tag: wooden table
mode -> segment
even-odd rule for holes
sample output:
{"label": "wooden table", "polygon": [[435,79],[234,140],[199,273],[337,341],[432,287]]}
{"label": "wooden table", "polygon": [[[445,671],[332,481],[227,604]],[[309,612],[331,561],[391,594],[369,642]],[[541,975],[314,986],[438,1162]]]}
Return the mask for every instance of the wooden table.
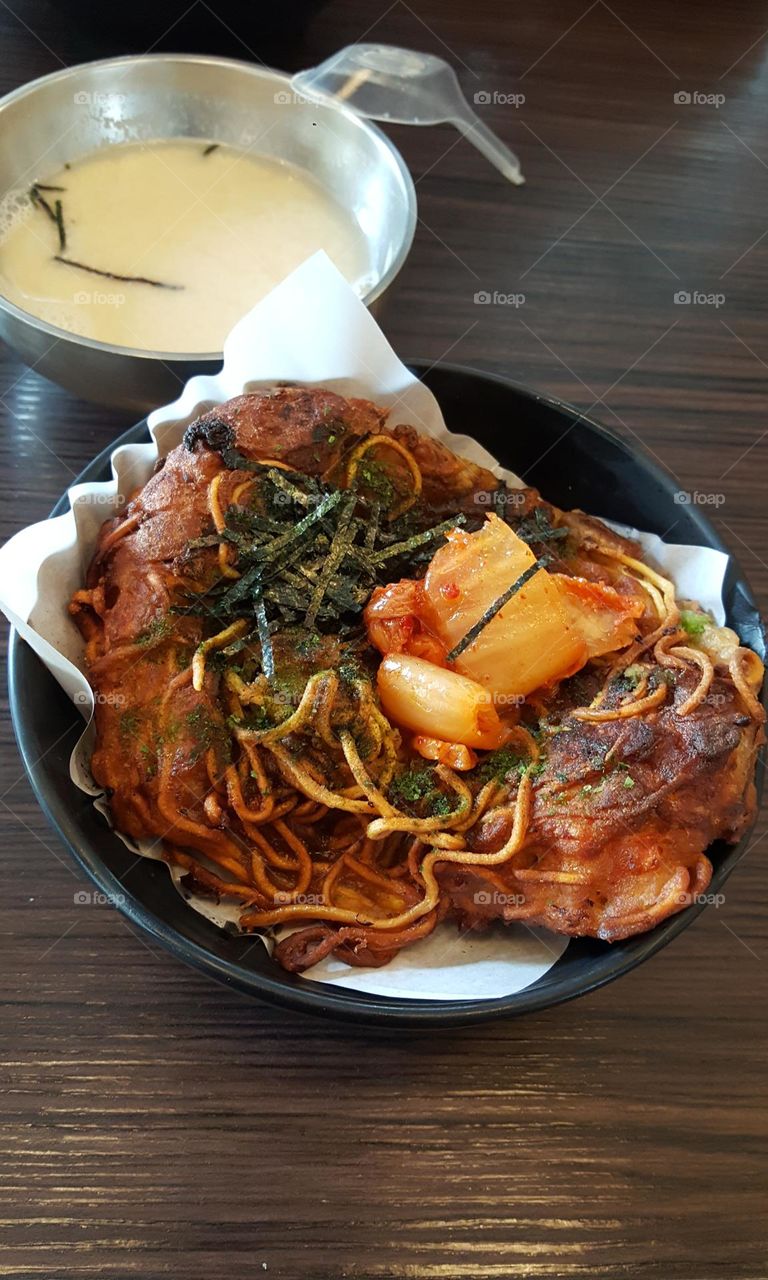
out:
{"label": "wooden table", "polygon": [[[0,763],[5,871],[2,896],[6,1157],[0,1277],[206,1280],[299,1277],[657,1277],[661,1280],[755,1280],[766,1275],[764,1111],[766,967],[764,839],[761,828],[720,909],[711,908],[666,952],[608,989],[549,1013],[468,1033],[387,1037],[278,1013],[211,984],[146,944],[111,908],[74,904],[80,880],[31,798],[6,719]],[[82,27],[68,7],[0,0],[1,90],[74,61],[147,47],[221,49],[298,68],[360,37],[421,47],[449,56],[483,115],[521,154],[529,185],[514,191],[449,127],[395,133],[417,180],[421,219],[413,252],[385,325],[400,353],[497,369],[587,408],[660,458],[688,492],[702,496],[763,600],[768,590],[768,440],[765,412],[768,167],[768,4],[736,0],[727,5],[529,0],[508,9],[492,0],[381,0],[381,7],[332,0],[300,40],[260,35],[253,15],[229,31],[202,0],[166,35],[161,5],[139,37]],[[3,534],[44,515],[83,464],[127,424],[122,415],[79,402],[0,353]],[[710,299],[676,304],[680,291]]]}

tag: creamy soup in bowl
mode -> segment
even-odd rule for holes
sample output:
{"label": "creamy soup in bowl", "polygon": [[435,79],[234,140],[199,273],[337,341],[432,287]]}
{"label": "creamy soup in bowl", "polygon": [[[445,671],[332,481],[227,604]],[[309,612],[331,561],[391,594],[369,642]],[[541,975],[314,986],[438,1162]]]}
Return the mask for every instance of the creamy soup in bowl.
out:
{"label": "creamy soup in bowl", "polygon": [[309,174],[288,162],[204,140],[184,139],[104,147],[8,196],[0,207],[0,292],[20,308],[57,327],[101,342],[160,351],[212,352],[220,349],[234,322],[315,250],[324,249],[361,296],[372,284],[369,246],[353,215]]}

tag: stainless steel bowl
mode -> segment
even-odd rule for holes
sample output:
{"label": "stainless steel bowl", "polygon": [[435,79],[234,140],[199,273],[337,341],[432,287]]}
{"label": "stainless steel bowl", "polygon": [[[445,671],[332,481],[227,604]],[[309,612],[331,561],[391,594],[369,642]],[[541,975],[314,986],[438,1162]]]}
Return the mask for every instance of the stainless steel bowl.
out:
{"label": "stainless steel bowl", "polygon": [[[374,284],[363,300],[375,311],[401,268],[412,243],[416,219],[415,186],[399,153],[382,132],[341,105],[313,105],[297,98],[286,75],[234,60],[190,55],[147,55],[112,59],[76,66],[31,82],[0,100],[0,194],[24,188],[91,150],[121,142],[180,137],[209,138],[292,162],[312,175],[354,214],[369,243]],[[107,344],[73,334],[32,316],[0,296],[0,336],[35,370],[79,395],[106,404],[143,411],[177,397],[182,383],[195,372],[214,372],[221,365],[221,353],[152,352]]]}

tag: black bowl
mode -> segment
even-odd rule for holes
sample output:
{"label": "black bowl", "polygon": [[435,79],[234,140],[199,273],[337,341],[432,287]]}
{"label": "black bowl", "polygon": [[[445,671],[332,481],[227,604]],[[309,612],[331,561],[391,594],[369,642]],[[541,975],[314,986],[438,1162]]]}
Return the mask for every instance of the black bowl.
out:
{"label": "black bowl", "polygon": [[[69,756],[82,728],[81,717],[32,650],[15,633],[11,635],[9,677],[11,711],[18,743],[34,791],[51,824],[82,867],[105,895],[122,895],[121,911],[133,922],[180,959],[245,992],[305,1012],[391,1026],[452,1026],[539,1010],[590,991],[635,967],[688,927],[705,904],[695,904],[642,935],[612,945],[589,939],[573,940],[556,964],[529,988],[501,999],[451,1002],[384,998],[310,982],[282,971],[253,938],[229,936],[194,911],[178,895],[163,864],[134,857],[69,778]],[[431,368],[416,361],[412,367],[434,391],[450,429],[472,434],[504,463],[562,508],[578,506],[592,513],[661,534],[676,542],[727,550],[697,506],[676,502],[676,483],[647,458],[573,408],[520,387],[504,378],[449,365]],[[727,620],[744,642],[765,658],[764,637],[753,596],[737,565],[731,559],[724,590]],[[709,850],[715,869],[710,891],[717,893],[746,850],[746,838],[733,847],[718,842]],[[109,457],[115,445],[148,439],[145,421],[125,433],[86,468],[77,482],[109,479]],[[51,514],[56,516],[69,508],[65,494]]]}

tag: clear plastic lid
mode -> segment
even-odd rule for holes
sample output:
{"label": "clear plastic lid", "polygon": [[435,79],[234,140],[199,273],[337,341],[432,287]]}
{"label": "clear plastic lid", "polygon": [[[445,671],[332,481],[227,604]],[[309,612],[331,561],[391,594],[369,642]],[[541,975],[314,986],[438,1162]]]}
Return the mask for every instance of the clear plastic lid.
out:
{"label": "clear plastic lid", "polygon": [[342,49],[317,67],[299,73],[291,79],[296,92],[313,101],[343,103],[365,118],[386,122],[422,126],[448,122],[455,126],[516,186],[524,181],[517,156],[481,121],[465,97],[452,67],[442,59],[430,54],[380,44],[355,44]]}

